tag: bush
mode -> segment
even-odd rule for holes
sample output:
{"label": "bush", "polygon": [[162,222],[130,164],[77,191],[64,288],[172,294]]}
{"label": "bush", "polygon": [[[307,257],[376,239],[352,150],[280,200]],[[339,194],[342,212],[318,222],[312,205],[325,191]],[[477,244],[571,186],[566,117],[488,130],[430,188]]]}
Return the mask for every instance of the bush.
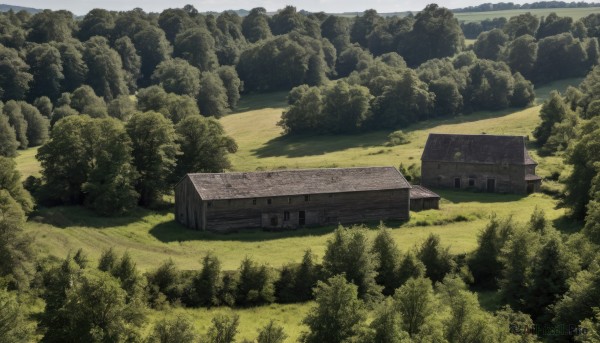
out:
{"label": "bush", "polygon": [[409,139],[407,134],[406,134],[401,130],[397,130],[399,131],[395,131],[388,135],[388,141],[386,145],[389,146],[405,145],[411,142]]}

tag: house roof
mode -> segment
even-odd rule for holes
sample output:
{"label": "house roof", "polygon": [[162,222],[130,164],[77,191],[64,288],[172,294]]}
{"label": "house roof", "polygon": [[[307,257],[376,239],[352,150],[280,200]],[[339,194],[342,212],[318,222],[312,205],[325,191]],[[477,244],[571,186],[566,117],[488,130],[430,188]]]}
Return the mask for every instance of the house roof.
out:
{"label": "house roof", "polygon": [[502,164],[525,165],[535,165],[537,164],[529,155],[526,148],[526,138],[522,136],[482,135],[450,134],[439,134],[431,133],[428,138],[422,156],[421,161],[474,163],[483,164]]}
{"label": "house roof", "polygon": [[424,187],[419,185],[413,185],[410,191],[410,200],[417,199],[438,198],[439,200],[440,196],[439,195]]}
{"label": "house roof", "polygon": [[401,173],[393,167],[365,167],[361,168],[338,168],[316,169],[282,170],[257,172],[215,173],[206,173],[186,174],[203,200],[213,200],[298,195],[367,191],[399,189],[407,189],[411,187]]}

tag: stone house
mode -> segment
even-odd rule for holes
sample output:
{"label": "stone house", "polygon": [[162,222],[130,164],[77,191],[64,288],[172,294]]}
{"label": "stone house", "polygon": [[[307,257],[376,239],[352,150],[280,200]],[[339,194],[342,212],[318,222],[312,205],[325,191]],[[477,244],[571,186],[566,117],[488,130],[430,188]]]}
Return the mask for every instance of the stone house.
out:
{"label": "stone house", "polygon": [[437,187],[461,189],[470,189],[489,192],[526,194],[539,191],[542,179],[535,172],[537,164],[530,156],[526,147],[526,137],[520,136],[451,134],[429,134],[422,156],[421,184],[427,187]]}

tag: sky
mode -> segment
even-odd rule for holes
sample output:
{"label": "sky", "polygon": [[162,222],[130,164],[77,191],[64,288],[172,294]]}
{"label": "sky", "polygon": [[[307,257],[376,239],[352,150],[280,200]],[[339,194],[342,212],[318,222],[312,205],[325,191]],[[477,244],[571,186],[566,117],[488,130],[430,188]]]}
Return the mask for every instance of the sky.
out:
{"label": "sky", "polygon": [[271,12],[289,5],[295,6],[298,10],[302,9],[314,12],[322,11],[330,13],[353,12],[361,12],[367,9],[373,8],[381,13],[391,12],[416,11],[423,9],[429,3],[434,2],[441,6],[449,8],[459,8],[489,2],[511,2],[518,3],[535,2],[536,0],[523,1],[515,0],[501,0],[497,1],[489,0],[453,0],[427,1],[423,2],[406,0],[372,0],[368,1],[360,0],[238,0],[139,0],[105,0],[101,1],[79,0],[21,0],[13,2],[9,1],[7,3],[20,6],[54,10],[65,9],[79,15],[85,14],[90,10],[98,7],[116,11],[128,10],[138,7],[148,12],[159,12],[166,8],[180,8],[187,4],[191,4],[201,12],[210,11],[218,12],[231,9],[250,9],[256,7],[263,7]]}

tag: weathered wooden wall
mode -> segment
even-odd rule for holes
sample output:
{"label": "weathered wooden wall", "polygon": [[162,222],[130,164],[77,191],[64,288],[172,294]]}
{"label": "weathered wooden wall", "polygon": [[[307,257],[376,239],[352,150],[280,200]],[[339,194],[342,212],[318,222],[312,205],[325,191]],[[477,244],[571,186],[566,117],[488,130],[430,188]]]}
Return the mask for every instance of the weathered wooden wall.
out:
{"label": "weathered wooden wall", "polygon": [[[527,184],[525,180],[525,174],[535,174],[535,166],[484,164],[462,163],[435,162],[422,161],[421,182],[425,187],[432,187],[455,188],[455,178],[461,178],[461,188],[465,189],[469,188],[483,191],[487,191],[487,180],[491,178],[496,179],[496,187],[495,191],[501,193],[514,193],[523,194],[527,192]],[[473,178],[475,182],[474,186],[469,186],[469,179]]]}
{"label": "weathered wooden wall", "polygon": [[[307,202],[305,195],[295,196],[286,196],[266,198],[258,198],[204,201],[206,212],[206,230],[223,232],[248,228],[266,228],[277,229],[298,227],[300,211],[305,211],[305,226],[310,226],[343,223],[343,224],[382,220],[407,220],[409,216],[409,189],[338,193],[330,194],[312,194]],[[201,219],[203,201],[199,199],[190,181],[184,186],[182,181],[176,188],[176,215],[179,222],[191,228],[202,229],[202,225],[197,225]],[[289,212],[289,220],[284,220],[284,212]],[[271,225],[275,217],[278,225]]]}

